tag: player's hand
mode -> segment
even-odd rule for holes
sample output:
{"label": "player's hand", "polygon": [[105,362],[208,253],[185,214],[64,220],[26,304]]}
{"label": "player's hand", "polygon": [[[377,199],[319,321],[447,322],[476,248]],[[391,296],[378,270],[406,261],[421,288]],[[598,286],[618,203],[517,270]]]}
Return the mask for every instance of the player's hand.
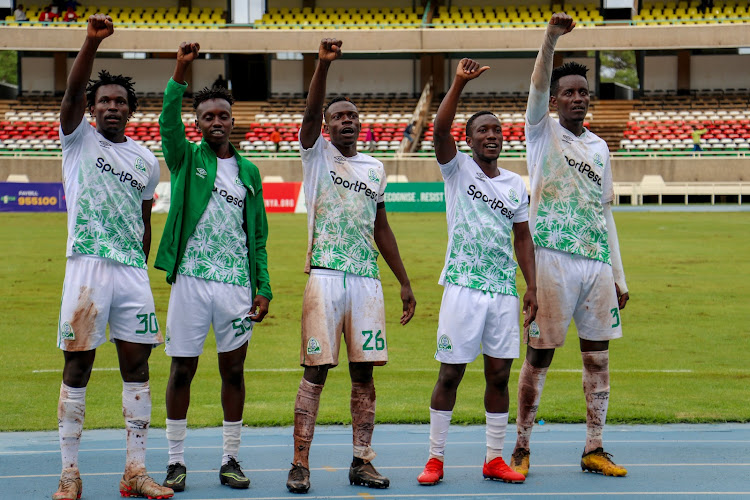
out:
{"label": "player's hand", "polygon": [[177,53],[177,59],[178,63],[188,64],[195,60],[198,56],[200,48],[200,46],[198,43],[190,42],[182,42],[179,47]]}
{"label": "player's hand", "polygon": [[330,62],[342,57],[341,47],[343,43],[341,40],[330,38],[326,38],[321,41],[319,49],[319,59],[322,61],[326,61]]}
{"label": "player's hand", "polygon": [[463,58],[458,63],[456,71],[456,77],[466,80],[466,81],[474,79],[481,75],[484,71],[488,70],[490,66],[482,66],[477,62],[468,58]]}
{"label": "player's hand", "polygon": [[270,300],[264,296],[257,294],[254,299],[250,313],[248,314],[248,318],[255,322],[261,322],[268,312]]}
{"label": "player's hand", "polygon": [[402,285],[401,290],[401,297],[403,304],[403,312],[399,322],[403,325],[405,325],[410,321],[414,315],[416,305],[416,301],[410,285],[409,283]]}
{"label": "player's hand", "polygon": [[615,283],[616,297],[617,295],[618,305],[619,309],[621,310],[625,308],[626,304],[629,299],[629,292],[621,293],[619,286]]}
{"label": "player's hand", "polygon": [[573,30],[576,24],[572,17],[565,13],[555,13],[551,18],[547,27],[547,33],[554,36],[558,37],[566,34]]}
{"label": "player's hand", "polygon": [[87,37],[99,41],[103,40],[113,34],[114,30],[113,21],[109,15],[99,13],[90,16],[88,19],[87,32]]}
{"label": "player's hand", "polygon": [[524,328],[527,328],[535,319],[538,307],[536,292],[532,290],[527,290],[523,298]]}

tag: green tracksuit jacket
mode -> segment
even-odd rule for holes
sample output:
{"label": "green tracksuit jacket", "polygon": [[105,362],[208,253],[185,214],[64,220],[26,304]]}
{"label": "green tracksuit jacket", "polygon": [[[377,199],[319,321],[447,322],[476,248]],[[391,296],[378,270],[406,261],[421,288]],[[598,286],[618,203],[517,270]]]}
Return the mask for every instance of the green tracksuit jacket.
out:
{"label": "green tracksuit jacket", "polygon": [[[176,82],[170,78],[164,94],[163,110],[159,120],[163,151],[166,163],[171,173],[171,204],[154,267],[167,271],[167,283],[174,283],[188,240],[206,209],[214,186],[217,170],[217,156],[204,140],[198,145],[186,139],[182,116],[182,99],[187,86]],[[257,294],[272,299],[267,263],[266,243],[268,231],[260,174],[256,166],[238,154],[230,143],[239,167],[239,177],[247,191],[244,214],[250,272],[250,279],[253,297]]]}

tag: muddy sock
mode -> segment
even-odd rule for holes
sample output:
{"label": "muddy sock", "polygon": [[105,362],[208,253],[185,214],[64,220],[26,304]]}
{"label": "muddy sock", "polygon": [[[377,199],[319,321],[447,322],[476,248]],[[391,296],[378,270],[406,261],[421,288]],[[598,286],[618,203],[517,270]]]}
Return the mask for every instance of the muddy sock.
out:
{"label": "muddy sock", "polygon": [[376,456],[375,452],[371,448],[372,436],[374,429],[376,398],[374,382],[372,379],[365,383],[352,382],[351,397],[351,401],[350,405],[352,418],[353,436],[353,456],[367,461],[372,461]]}
{"label": "muddy sock", "polygon": [[587,435],[585,452],[591,451],[602,446],[602,436],[607,414],[610,389],[608,359],[608,350],[600,351],[582,352],[583,368],[582,377],[583,387],[587,408]]}
{"label": "muddy sock", "polygon": [[304,466],[309,468],[309,452],[314,433],[316,419],[320,402],[320,398],[324,385],[314,384],[302,378],[300,382],[295,404],[294,431],[294,456],[293,460],[294,464],[300,463]]}
{"label": "muddy sock", "polygon": [[58,410],[58,426],[62,463],[63,470],[71,468],[78,469],[78,455],[85,414],[85,399],[86,387],[76,388],[70,387],[61,382]]}
{"label": "muddy sock", "polygon": [[123,382],[122,403],[123,414],[127,433],[126,442],[126,460],[125,477],[129,478],[146,472],[145,462],[147,437],[152,406],[149,382]]}
{"label": "muddy sock", "polygon": [[533,366],[525,359],[519,377],[517,420],[517,440],[515,448],[529,450],[530,443],[530,439],[547,373],[548,368],[537,368]]}

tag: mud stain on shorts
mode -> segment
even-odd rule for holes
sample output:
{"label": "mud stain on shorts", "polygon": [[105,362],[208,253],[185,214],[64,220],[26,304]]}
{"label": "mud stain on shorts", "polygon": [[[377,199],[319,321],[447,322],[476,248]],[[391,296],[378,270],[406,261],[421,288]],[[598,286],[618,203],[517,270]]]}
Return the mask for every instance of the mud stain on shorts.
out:
{"label": "mud stain on shorts", "polygon": [[95,332],[98,310],[91,297],[91,289],[85,286],[81,286],[78,301],[70,323],[71,328],[75,336],[75,339],[65,340],[65,351],[76,352],[87,351],[92,349],[92,337]]}

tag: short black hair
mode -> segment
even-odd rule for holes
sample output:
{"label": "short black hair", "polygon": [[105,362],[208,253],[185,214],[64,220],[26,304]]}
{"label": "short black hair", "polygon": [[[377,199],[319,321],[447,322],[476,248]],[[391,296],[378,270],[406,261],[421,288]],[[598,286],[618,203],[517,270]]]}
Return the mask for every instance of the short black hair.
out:
{"label": "short black hair", "polygon": [[332,105],[338,102],[348,102],[355,106],[356,109],[356,104],[354,104],[350,98],[342,96],[339,96],[332,99],[328,102],[324,108],[323,112],[325,116],[325,114],[330,107]]}
{"label": "short black hair", "polygon": [[496,117],[492,111],[487,110],[483,110],[476,113],[470,117],[466,124],[465,133],[467,137],[471,137],[471,132],[472,126],[475,120],[479,117],[485,115],[491,115]]}
{"label": "short black hair", "polygon": [[554,96],[556,94],[559,87],[559,79],[565,76],[574,75],[581,76],[585,78],[588,68],[585,66],[576,62],[570,61],[554,69],[551,77],[550,94]]}
{"label": "short black hair", "polygon": [[127,91],[128,103],[130,114],[134,113],[137,109],[138,105],[138,100],[134,88],[134,82],[131,77],[127,77],[122,75],[114,75],[105,70],[101,70],[98,75],[98,80],[89,80],[86,90],[87,103],[89,107],[93,107],[95,103],[97,90],[101,87],[107,85],[118,85],[122,87]]}
{"label": "short black hair", "polygon": [[215,86],[211,88],[205,87],[194,94],[193,103],[193,109],[196,110],[199,105],[207,100],[216,99],[222,99],[227,101],[230,105],[230,106],[234,104],[234,98],[228,89],[219,86]]}

